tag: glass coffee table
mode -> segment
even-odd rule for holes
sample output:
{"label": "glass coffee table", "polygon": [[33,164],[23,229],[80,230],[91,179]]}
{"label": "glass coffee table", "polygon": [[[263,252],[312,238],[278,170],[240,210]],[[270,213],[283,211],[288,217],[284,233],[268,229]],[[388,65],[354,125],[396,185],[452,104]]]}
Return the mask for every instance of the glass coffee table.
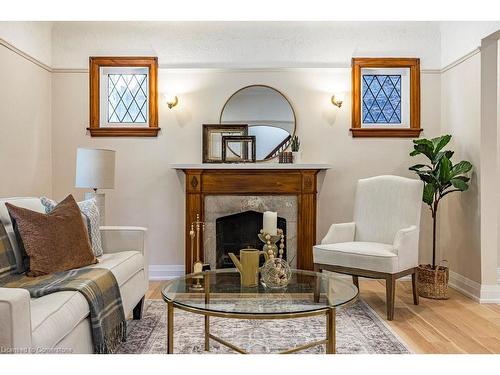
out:
{"label": "glass coffee table", "polygon": [[358,288],[351,283],[350,279],[342,279],[330,274],[299,270],[292,270],[292,278],[285,289],[271,289],[260,285],[252,288],[240,286],[240,273],[235,269],[223,269],[191,274],[168,281],[162,289],[162,295],[167,304],[167,350],[169,354],[173,353],[174,341],[174,308],[180,309],[205,316],[205,351],[209,351],[210,339],[230,348],[239,353],[248,354],[244,350],[223,339],[210,333],[210,317],[216,317],[240,319],[288,319],[326,315],[326,338],[293,348],[280,353],[292,353],[318,345],[326,344],[326,353],[335,353],[335,324],[336,308],[343,307],[354,301],[358,294]]}

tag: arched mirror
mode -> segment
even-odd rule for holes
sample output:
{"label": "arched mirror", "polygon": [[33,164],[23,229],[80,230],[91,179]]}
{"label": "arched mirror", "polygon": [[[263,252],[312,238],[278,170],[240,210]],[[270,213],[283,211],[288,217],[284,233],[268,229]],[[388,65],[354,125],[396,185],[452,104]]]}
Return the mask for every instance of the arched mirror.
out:
{"label": "arched mirror", "polygon": [[257,161],[268,160],[278,156],[278,154],[286,149],[295,133],[296,123],[295,113],[290,103],[282,93],[271,87],[263,85],[251,85],[243,88],[235,92],[226,102],[221,112],[220,119],[221,124],[248,124],[248,135],[255,136],[256,156]]}

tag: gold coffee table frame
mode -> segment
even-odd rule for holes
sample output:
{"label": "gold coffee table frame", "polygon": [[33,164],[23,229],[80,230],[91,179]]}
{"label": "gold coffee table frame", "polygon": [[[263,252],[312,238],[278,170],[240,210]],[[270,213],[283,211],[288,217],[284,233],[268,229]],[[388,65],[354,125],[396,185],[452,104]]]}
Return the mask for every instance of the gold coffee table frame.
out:
{"label": "gold coffee table frame", "polygon": [[[281,352],[278,354],[289,354],[313,347],[319,345],[326,344],[326,354],[336,354],[336,308],[341,306],[345,307],[353,303],[357,298],[359,290],[352,298],[336,306],[327,306],[311,311],[275,313],[239,313],[214,311],[185,305],[169,298],[162,293],[163,298],[167,304],[167,354],[173,354],[174,344],[174,308],[197,314],[204,316],[204,348],[206,352],[210,351],[210,339],[215,341],[241,354],[251,354],[241,348],[225,340],[210,333],[210,317],[216,317],[238,319],[271,320],[280,319],[290,319],[326,315],[326,335],[325,339],[312,342],[302,345]],[[204,281],[203,285],[204,287],[205,305],[210,302],[210,273],[203,272],[198,274],[193,274],[185,276],[199,275]],[[314,299],[319,301],[319,283],[317,283],[317,287],[314,293]],[[163,289],[170,284],[176,281],[176,278],[166,283]],[[315,272],[309,271],[300,271],[309,274],[315,274]]]}

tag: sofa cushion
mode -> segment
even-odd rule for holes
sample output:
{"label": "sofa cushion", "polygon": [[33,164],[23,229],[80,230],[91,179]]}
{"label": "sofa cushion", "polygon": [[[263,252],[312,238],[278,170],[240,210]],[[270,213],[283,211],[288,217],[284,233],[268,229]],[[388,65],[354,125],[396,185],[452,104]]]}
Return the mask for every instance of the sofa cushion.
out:
{"label": "sofa cushion", "polygon": [[[102,255],[103,253],[100,230],[100,215],[95,198],[94,198],[78,202],[77,203],[87,228],[87,231],[94,255],[97,257]],[[40,200],[44,207],[47,214],[53,211],[57,206],[57,202],[46,197],[42,197]]]}
{"label": "sofa cushion", "polygon": [[7,209],[4,203],[8,202],[16,206],[25,208],[42,213],[45,211],[43,206],[41,203],[39,198],[20,197],[18,198],[14,198],[0,199],[0,222],[4,227],[14,254],[16,262],[16,269],[17,273],[22,273],[26,271],[23,260],[23,256],[17,242],[11,219]]}
{"label": "sofa cushion", "polygon": [[105,268],[111,270],[115,277],[119,286],[121,286],[137,273],[144,268],[144,257],[139,251],[124,251],[110,254],[104,254],[98,258],[99,263],[85,267],[84,268],[94,267],[92,268]]}
{"label": "sofa cushion", "polygon": [[[82,320],[87,318],[89,314],[89,307],[87,302],[81,293],[72,291],[67,291],[50,294],[36,299],[31,299],[31,309],[32,331],[33,346],[46,347],[52,347],[65,338]],[[138,272],[144,268],[144,259],[141,253],[137,251],[126,251],[110,254],[106,254],[98,258],[100,263],[87,267],[107,268],[113,273],[121,290]],[[124,301],[124,304],[136,303],[139,301]]]}
{"label": "sofa cushion", "polygon": [[318,245],[314,246],[313,251],[314,263],[332,265],[376,271],[381,272],[394,273],[398,271],[398,259],[397,255],[394,251],[393,245],[371,242],[342,242],[344,243],[326,244]]}
{"label": "sofa cushion", "polygon": [[96,263],[96,258],[92,252],[87,232],[78,206],[72,195],[69,195],[48,214],[42,213],[13,205],[9,202],[5,203],[11,217],[18,242],[19,247],[24,249],[29,257],[29,265],[28,276],[39,276],[77,268]]}
{"label": "sofa cushion", "polygon": [[83,295],[76,291],[64,291],[50,294],[39,298],[31,298],[32,346],[37,347],[49,348],[54,346],[75,328],[80,322],[88,317],[89,313],[89,307],[88,303]]}

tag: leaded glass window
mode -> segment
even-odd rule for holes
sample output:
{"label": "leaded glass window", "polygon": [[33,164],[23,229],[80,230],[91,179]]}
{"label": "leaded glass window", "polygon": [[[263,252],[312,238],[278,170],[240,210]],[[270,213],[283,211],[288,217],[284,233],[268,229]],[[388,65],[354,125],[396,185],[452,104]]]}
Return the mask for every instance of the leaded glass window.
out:
{"label": "leaded glass window", "polygon": [[100,73],[100,105],[102,110],[100,114],[101,126],[110,127],[143,127],[148,126],[149,94],[149,74],[147,68],[137,67],[102,67]]}
{"label": "leaded glass window", "polygon": [[392,75],[382,74],[364,74],[362,77],[362,120],[364,124],[401,124],[401,75],[396,74]]}
{"label": "leaded glass window", "polygon": [[158,125],[158,58],[153,56],[91,56],[89,59],[90,125],[87,129],[91,136],[106,137],[110,136],[125,137],[131,136],[144,137],[156,137],[161,129]]}
{"label": "leaded glass window", "polygon": [[352,122],[351,130],[353,137],[418,137],[421,131],[420,124],[420,60],[416,58],[378,58],[359,57],[352,59]]}
{"label": "leaded glass window", "polygon": [[110,123],[147,123],[147,94],[148,90],[147,85],[148,81],[147,74],[107,74],[108,88],[108,112],[107,121]]}

